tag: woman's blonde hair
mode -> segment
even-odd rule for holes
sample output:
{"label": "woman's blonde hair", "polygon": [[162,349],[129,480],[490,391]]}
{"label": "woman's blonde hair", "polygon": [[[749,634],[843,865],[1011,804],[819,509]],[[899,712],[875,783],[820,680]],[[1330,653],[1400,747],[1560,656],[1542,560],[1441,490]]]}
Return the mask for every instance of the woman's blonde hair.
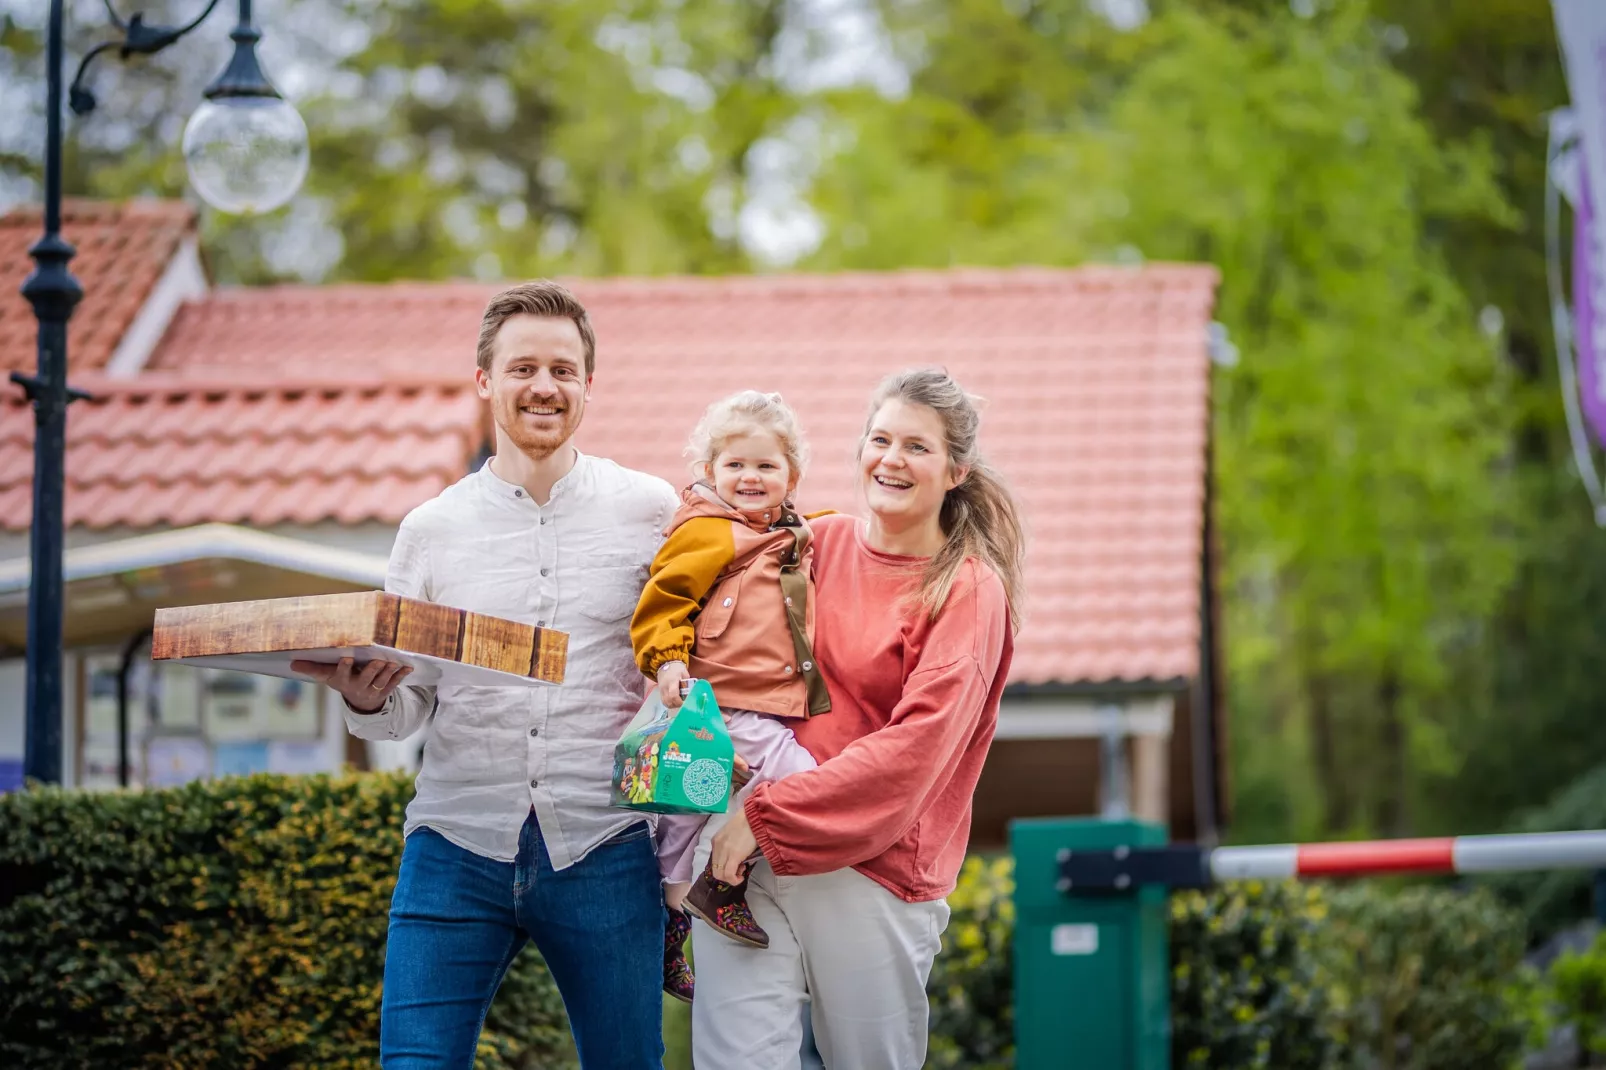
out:
{"label": "woman's blonde hair", "polygon": [[694,429],[686,450],[695,474],[704,475],[731,439],[753,431],[773,434],[783,449],[793,481],[801,477],[808,461],[808,449],[797,417],[779,393],[766,393],[754,390],[745,390],[711,403]]}
{"label": "woman's blonde hair", "polygon": [[946,372],[939,370],[912,370],[886,377],[874,392],[858,452],[861,457],[876,414],[891,399],[929,408],[941,418],[950,467],[969,469],[962,481],[946,493],[938,518],[946,542],[924,569],[919,590],[920,602],[934,619],[945,603],[966,559],[973,557],[988,565],[1002,581],[1008,602],[1012,627],[1018,628],[1023,591],[1024,533],[1017,503],[1002,477],[986,463],[977,446],[980,415],[972,397]]}

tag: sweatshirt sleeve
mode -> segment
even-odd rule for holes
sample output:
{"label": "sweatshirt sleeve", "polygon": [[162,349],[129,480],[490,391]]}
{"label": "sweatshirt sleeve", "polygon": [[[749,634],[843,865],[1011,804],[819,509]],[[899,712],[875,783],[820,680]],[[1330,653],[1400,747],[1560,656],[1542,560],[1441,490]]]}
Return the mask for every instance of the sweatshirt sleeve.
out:
{"label": "sweatshirt sleeve", "polygon": [[677,526],[657,551],[631,624],[631,637],[639,669],[648,677],[655,677],[659,668],[668,661],[688,661],[695,635],[692,619],[722,573],[736,555],[730,521],[716,517],[696,517]]}
{"label": "sweatshirt sleeve", "polygon": [[[395,689],[378,712],[361,713],[342,701],[344,717],[349,732],[359,738],[371,740],[404,740],[423,726],[435,709],[437,689],[433,686],[404,684]],[[398,531],[388,562],[385,588],[388,592],[410,598],[430,600],[429,558],[427,545],[411,524],[404,520]]]}
{"label": "sweatshirt sleeve", "polygon": [[760,848],[778,875],[806,875],[828,872],[876,858],[905,836],[950,782],[955,758],[971,745],[987,709],[994,676],[1000,666],[1009,623],[1002,591],[996,584],[973,587],[959,602],[950,604],[935,624],[887,725],[848,744],[839,754],[817,767],[757,786],[744,810]]}

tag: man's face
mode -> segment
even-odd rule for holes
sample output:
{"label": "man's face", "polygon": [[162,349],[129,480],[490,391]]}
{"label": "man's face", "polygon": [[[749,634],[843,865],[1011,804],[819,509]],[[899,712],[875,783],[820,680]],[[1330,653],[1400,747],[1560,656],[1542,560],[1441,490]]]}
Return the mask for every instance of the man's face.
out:
{"label": "man's face", "polygon": [[478,394],[489,401],[495,423],[515,448],[535,459],[546,458],[568,443],[580,424],[590,383],[585,374],[584,345],[575,323],[569,318],[519,314],[506,319],[494,341],[490,371],[476,370]]}

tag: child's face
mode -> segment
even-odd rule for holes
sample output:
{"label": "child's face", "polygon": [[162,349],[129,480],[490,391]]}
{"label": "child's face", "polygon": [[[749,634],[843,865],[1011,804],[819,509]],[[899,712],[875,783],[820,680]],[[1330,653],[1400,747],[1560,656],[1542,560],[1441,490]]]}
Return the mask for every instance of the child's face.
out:
{"label": "child's face", "polygon": [[783,446],[772,433],[755,431],[732,437],[715,457],[711,472],[715,490],[722,499],[744,511],[758,511],[777,508],[795,488],[796,476],[791,472]]}

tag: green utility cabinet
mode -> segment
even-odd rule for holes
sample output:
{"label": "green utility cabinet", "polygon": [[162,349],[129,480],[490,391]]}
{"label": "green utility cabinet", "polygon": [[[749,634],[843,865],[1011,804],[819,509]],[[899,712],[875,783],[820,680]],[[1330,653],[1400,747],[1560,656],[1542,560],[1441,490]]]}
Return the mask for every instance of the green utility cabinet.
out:
{"label": "green utility cabinet", "polygon": [[1014,996],[1017,1070],[1168,1070],[1170,1042],[1167,887],[1155,884],[1083,891],[1070,887],[1060,868],[1071,852],[1086,850],[1123,855],[1126,848],[1164,846],[1166,829],[1153,823],[1082,818],[1017,819],[1009,828],[1015,868]]}

